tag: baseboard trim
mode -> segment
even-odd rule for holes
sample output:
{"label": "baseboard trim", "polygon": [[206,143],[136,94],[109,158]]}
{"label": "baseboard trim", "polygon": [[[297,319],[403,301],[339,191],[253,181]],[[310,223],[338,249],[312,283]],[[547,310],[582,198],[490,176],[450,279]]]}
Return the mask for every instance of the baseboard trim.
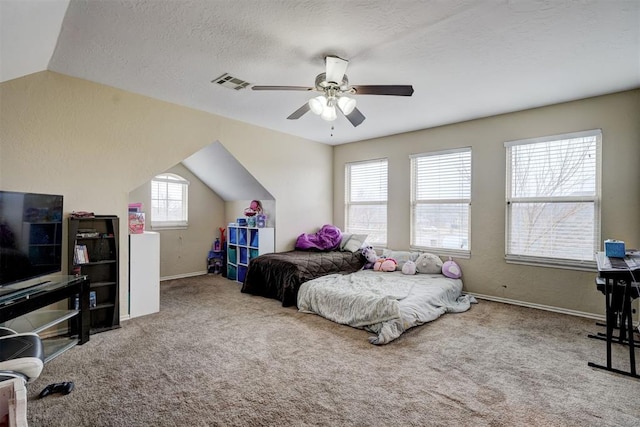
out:
{"label": "baseboard trim", "polygon": [[579,311],[556,307],[545,305],[526,302],[510,299],[474,293],[468,293],[468,294],[480,299],[488,300],[508,304],[543,310],[553,312],[592,319],[600,321],[605,321],[605,316]]}
{"label": "baseboard trim", "polygon": [[198,271],[200,272],[195,272],[176,275],[170,276],[161,277],[159,281],[164,281],[178,279],[192,277],[196,276],[205,275],[207,274],[207,271]]}

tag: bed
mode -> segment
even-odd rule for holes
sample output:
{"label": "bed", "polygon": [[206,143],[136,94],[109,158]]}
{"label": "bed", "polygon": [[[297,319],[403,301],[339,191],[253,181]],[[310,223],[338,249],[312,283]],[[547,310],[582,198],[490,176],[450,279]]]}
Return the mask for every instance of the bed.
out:
{"label": "bed", "polygon": [[405,331],[411,328],[434,320],[448,312],[463,312],[469,309],[472,297],[462,295],[463,282],[459,279],[452,279],[440,274],[427,274],[405,275],[400,272],[381,272],[370,270],[362,270],[352,274],[344,275],[328,275],[305,282],[300,287],[297,300],[297,306],[301,312],[317,314],[338,323],[366,330],[376,335],[369,337],[369,342],[379,345],[388,343],[396,339]]}
{"label": "bed", "polygon": [[341,275],[351,273],[361,269],[366,261],[359,251],[354,252],[337,250],[331,251],[313,251],[293,250],[293,251],[265,254],[251,260],[242,288],[241,292],[280,300],[285,307],[295,305],[299,286],[310,280],[331,274]]}

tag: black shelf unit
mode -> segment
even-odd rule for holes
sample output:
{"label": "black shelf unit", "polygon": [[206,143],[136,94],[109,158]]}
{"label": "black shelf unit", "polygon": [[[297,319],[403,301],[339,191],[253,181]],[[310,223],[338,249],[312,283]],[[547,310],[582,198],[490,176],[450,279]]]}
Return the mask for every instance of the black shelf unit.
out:
{"label": "black shelf unit", "polygon": [[[95,299],[91,298],[90,313],[90,333],[93,334],[113,329],[119,327],[119,217],[110,215],[97,215],[93,217],[81,218],[69,217],[68,238],[68,258],[69,274],[79,274],[88,276],[90,283],[90,293],[95,293]],[[79,259],[77,252],[78,247],[82,248],[87,247],[84,253],[89,259]]]}

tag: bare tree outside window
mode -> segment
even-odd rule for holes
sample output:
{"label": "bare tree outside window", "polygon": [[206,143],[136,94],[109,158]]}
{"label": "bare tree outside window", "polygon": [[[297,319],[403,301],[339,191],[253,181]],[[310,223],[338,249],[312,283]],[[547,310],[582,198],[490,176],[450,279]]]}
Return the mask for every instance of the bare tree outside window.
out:
{"label": "bare tree outside window", "polygon": [[538,140],[515,142],[507,146],[507,222],[507,256],[582,261],[593,261],[599,244],[599,159],[601,135],[600,130]]}

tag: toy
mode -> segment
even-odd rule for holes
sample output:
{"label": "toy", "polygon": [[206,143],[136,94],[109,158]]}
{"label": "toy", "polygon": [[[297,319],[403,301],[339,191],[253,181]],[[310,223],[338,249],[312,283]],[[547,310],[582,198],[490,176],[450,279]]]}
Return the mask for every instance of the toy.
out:
{"label": "toy", "polygon": [[429,274],[441,274],[442,270],[443,261],[436,255],[428,253],[422,253],[415,262],[416,264],[416,269],[418,273]]}
{"label": "toy", "polygon": [[368,262],[364,265],[363,269],[372,269],[374,265],[378,258],[377,254],[375,250],[372,246],[367,246],[362,249],[362,254]]}
{"label": "toy", "polygon": [[462,275],[461,269],[458,264],[450,258],[443,264],[442,269],[442,274],[450,278],[457,279],[461,277]]}
{"label": "toy", "polygon": [[406,275],[412,275],[416,274],[416,265],[414,261],[408,260],[409,261],[405,261],[404,265],[402,267],[402,273]]}
{"label": "toy", "polygon": [[249,207],[244,210],[244,215],[248,217],[252,217],[258,214],[262,213],[262,206],[260,201],[256,200],[252,200]]}
{"label": "toy", "polygon": [[374,263],[373,270],[376,271],[391,272],[395,271],[397,267],[397,263],[394,259],[390,258],[380,258]]}

